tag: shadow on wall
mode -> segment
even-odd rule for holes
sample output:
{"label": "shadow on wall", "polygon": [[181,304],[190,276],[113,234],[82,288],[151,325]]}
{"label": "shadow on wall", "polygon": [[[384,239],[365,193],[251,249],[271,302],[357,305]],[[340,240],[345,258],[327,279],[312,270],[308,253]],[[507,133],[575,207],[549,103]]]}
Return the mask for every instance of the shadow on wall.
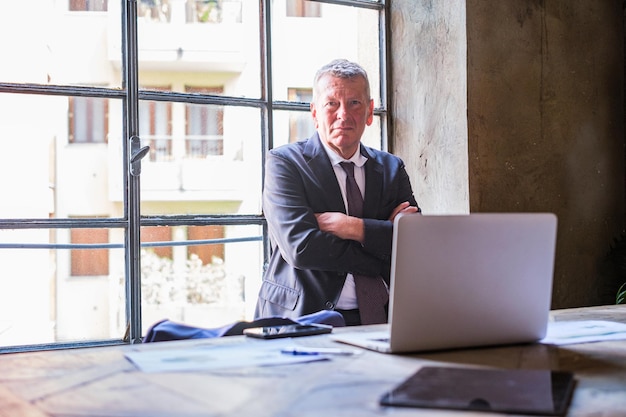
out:
{"label": "shadow on wall", "polygon": [[609,303],[613,302],[617,304],[626,304],[626,234],[622,233],[619,237],[614,240],[606,256],[602,267],[603,283],[599,289],[601,298]]}

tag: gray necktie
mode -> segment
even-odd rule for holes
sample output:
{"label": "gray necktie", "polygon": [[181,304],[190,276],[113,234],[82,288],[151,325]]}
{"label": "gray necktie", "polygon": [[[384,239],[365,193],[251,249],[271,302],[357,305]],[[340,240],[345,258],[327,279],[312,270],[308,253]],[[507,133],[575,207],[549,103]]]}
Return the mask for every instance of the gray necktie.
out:
{"label": "gray necktie", "polygon": [[[357,300],[362,324],[378,324],[387,322],[387,318],[385,307],[388,301],[388,292],[381,276],[376,277],[353,274],[355,282]],[[341,166],[347,174],[346,183],[346,194],[348,205],[348,214],[355,217],[363,217],[363,199],[357,183],[354,176],[354,164],[351,162],[342,162]]]}

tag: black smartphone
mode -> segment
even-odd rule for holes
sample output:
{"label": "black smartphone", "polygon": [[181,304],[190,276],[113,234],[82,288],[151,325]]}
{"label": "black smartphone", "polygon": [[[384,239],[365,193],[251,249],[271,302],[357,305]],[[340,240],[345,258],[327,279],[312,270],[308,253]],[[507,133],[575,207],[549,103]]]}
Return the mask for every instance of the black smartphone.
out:
{"label": "black smartphone", "polygon": [[243,330],[243,332],[246,336],[263,339],[269,339],[304,336],[330,333],[332,330],[332,326],[321,324],[289,324],[287,325],[269,326],[249,328]]}

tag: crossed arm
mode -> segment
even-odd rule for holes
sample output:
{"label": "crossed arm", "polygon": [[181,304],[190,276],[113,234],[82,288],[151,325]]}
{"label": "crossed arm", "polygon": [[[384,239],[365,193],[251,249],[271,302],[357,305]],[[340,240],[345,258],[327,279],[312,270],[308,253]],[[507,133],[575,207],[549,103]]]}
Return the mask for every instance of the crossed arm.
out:
{"label": "crossed arm", "polygon": [[[332,177],[321,175],[311,169],[311,163],[292,150],[287,149],[282,152],[270,152],[266,164],[266,179],[263,196],[263,206],[272,242],[280,251],[281,255],[288,264],[297,269],[346,272],[365,274],[384,274],[388,267],[388,259],[391,254],[392,221],[400,212],[414,212],[419,210],[411,192],[408,176],[404,171],[398,171],[396,180],[386,185],[394,189],[393,193],[404,196],[400,201],[404,200],[408,201],[389,209],[389,217],[385,219],[367,218],[363,219],[347,216],[341,212],[342,200],[328,190]],[[381,199],[389,203],[389,198],[381,195]],[[331,212],[329,205],[333,207]]]}
{"label": "crossed arm", "polygon": [[[348,239],[363,243],[365,236],[363,219],[351,216],[338,212],[315,213],[320,230],[334,235],[342,239]],[[409,202],[403,202],[394,209],[389,219],[392,222],[399,213],[416,213],[419,209],[415,206],[411,206]]]}

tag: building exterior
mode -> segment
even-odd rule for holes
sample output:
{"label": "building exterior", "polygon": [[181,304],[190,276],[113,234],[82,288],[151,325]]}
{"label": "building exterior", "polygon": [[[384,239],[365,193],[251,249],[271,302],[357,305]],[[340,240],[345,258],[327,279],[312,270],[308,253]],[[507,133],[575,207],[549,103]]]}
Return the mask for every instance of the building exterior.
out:
{"label": "building exterior", "polygon": [[[15,40],[0,44],[3,61],[11,64],[0,66],[0,83],[43,85],[40,94],[0,93],[0,171],[1,219],[103,220],[123,217],[125,194],[123,144],[124,111],[122,97],[114,94],[124,86],[121,1],[35,1],[10,3],[0,19],[2,38]],[[141,216],[212,215],[261,215],[263,148],[261,107],[253,104],[262,97],[259,8],[257,0],[141,0],[137,4],[139,89],[151,98],[139,101],[139,128],[142,145],[150,145],[150,153],[141,163]],[[0,229],[0,261],[6,274],[0,280],[0,346],[114,338],[122,336],[126,327],[124,281],[125,277],[124,228],[88,226],[74,227]],[[147,226],[142,229],[143,329],[163,317],[203,326],[215,326],[252,317],[263,266],[263,231],[260,225]],[[308,103],[314,70],[336,56],[360,61],[370,72],[373,96],[380,105],[379,70],[377,14],[371,11],[296,0],[272,1],[273,100]],[[274,111],[272,147],[310,135],[313,129],[307,111]],[[374,126],[365,141],[380,147],[380,126]],[[220,96],[243,100],[241,105],[220,102]],[[341,41],[327,27],[342,27]],[[215,104],[206,104],[207,97],[216,97]],[[203,244],[189,245],[190,240],[199,240]],[[200,104],[188,98],[198,95]],[[176,100],[179,92],[186,100]]]}

